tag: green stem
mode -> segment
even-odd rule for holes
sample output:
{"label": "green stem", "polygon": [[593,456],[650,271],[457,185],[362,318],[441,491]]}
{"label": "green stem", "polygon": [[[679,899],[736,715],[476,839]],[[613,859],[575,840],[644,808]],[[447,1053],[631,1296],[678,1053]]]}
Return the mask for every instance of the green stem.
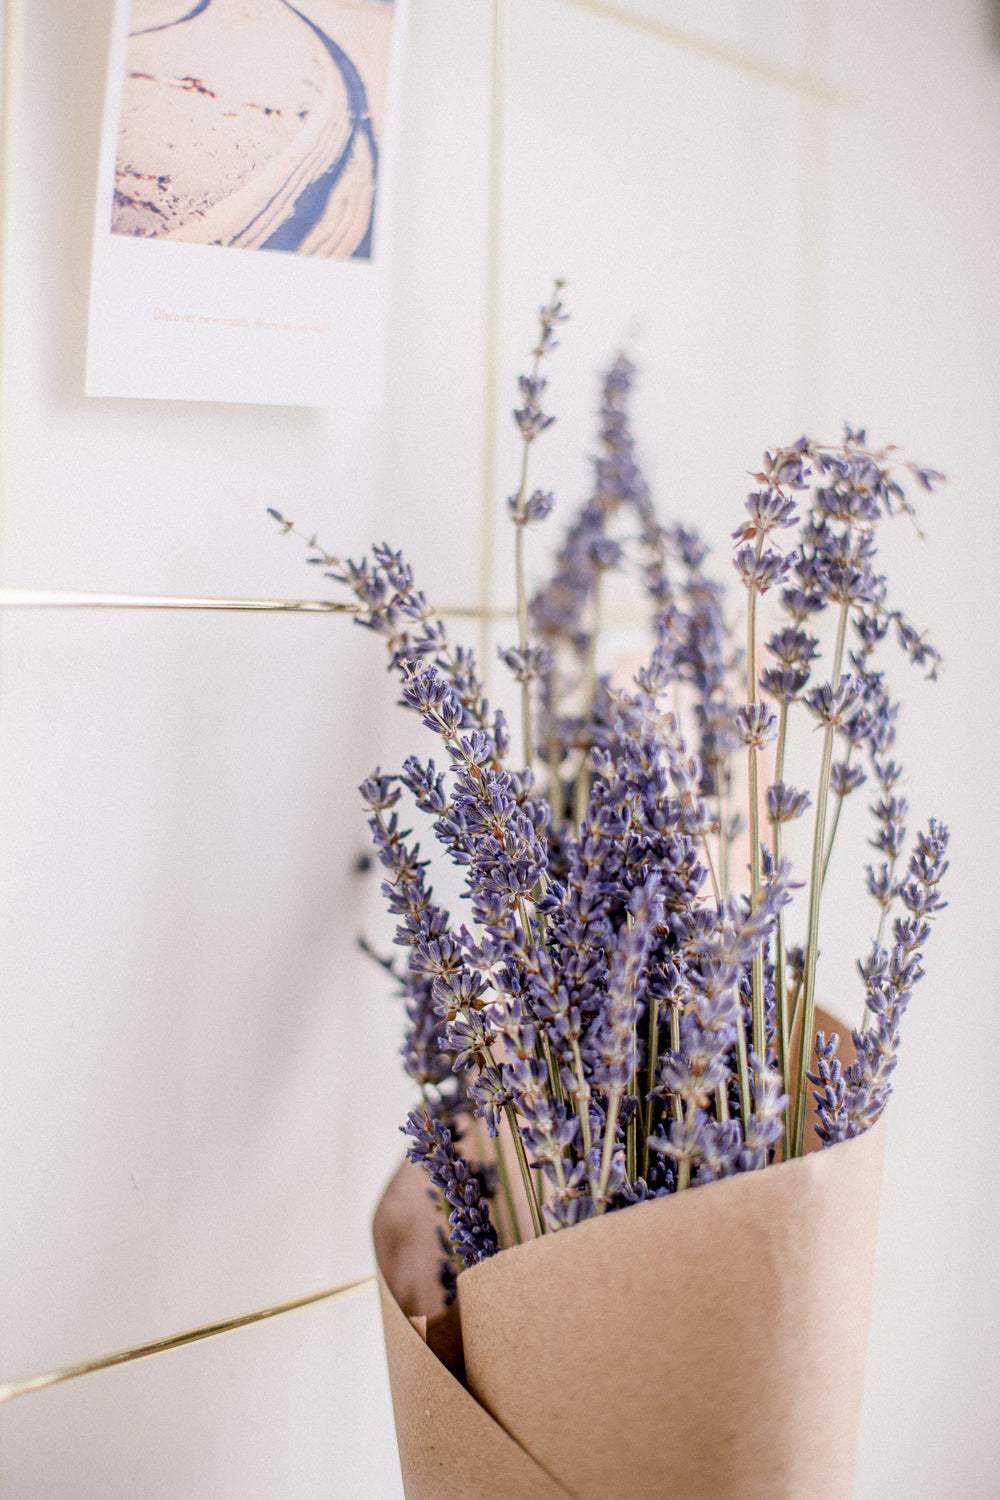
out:
{"label": "green stem", "polygon": [[520,1137],[513,1105],[508,1103],[504,1107],[514,1144],[515,1151],[526,1196],[533,1230],[535,1237],[542,1237],[545,1231],[535,1187],[528,1164],[523,1143]]}
{"label": "green stem", "polygon": [[517,1244],[523,1243],[515,1206],[509,1172],[499,1132],[493,1142],[497,1169],[507,1215],[510,1223],[513,1242]]}
{"label": "green stem", "polygon": [[789,1015],[789,1027],[788,1032],[790,1053],[792,1048],[799,1017],[799,1008],[802,995],[802,983],[801,977],[790,1000]]}
{"label": "green stem", "polygon": [[[762,886],[758,760],[757,746],[749,745],[748,750],[749,831],[751,847],[751,901],[755,908],[759,903]],[[764,964],[762,951],[754,958],[751,971],[751,1011],[753,1047],[759,1058],[764,1058],[766,1050],[764,991]],[[752,583],[749,590],[748,615],[747,673],[747,703],[757,702],[758,682],[756,627],[758,590]],[[756,555],[758,562],[762,551],[763,534],[757,537]]]}
{"label": "green stem", "polygon": [[576,1092],[577,1113],[580,1121],[584,1160],[588,1161],[592,1146],[592,1141],[589,1116],[590,1088],[584,1073],[582,1057],[580,1051],[578,1038],[574,1037],[572,1041],[575,1068],[578,1086]]}
{"label": "green stem", "polygon": [[[686,1156],[678,1163],[678,1174],[676,1191],[683,1191],[689,1186],[691,1169],[690,1159]],[[688,1123],[693,1125],[693,1118],[696,1106],[689,1100],[688,1109]]]}
{"label": "green stem", "polygon": [[[839,793],[833,817],[823,863],[822,878],[822,884],[825,885],[829,866],[838,829],[845,796]],[[849,743],[844,765],[849,768],[853,746]]]}
{"label": "green stem", "polygon": [[843,805],[844,797],[838,794],[836,804],[831,822],[828,840],[822,866],[821,881],[821,889],[825,884]]}
{"label": "green stem", "polygon": [[[787,990],[784,910],[780,907],[776,918],[775,941],[775,988],[779,1068],[781,1073],[783,1089],[791,1101],[792,1095],[791,1058],[789,1049],[790,1031]],[[774,782],[783,782],[787,735],[789,703],[782,701],[779,712],[779,724],[775,758]],[[790,1156],[792,1139],[792,1111],[787,1107],[783,1115],[784,1143],[783,1153],[785,1160]],[[781,824],[775,821],[772,834],[772,849],[776,871],[780,868],[782,853]]]}
{"label": "green stem", "polygon": [[774,779],[775,783],[783,781],[783,773],[787,735],[788,712],[789,704],[782,700],[779,712],[779,723],[775,762]]}
{"label": "green stem", "polygon": [[[876,947],[881,945],[892,902],[891,898],[882,904],[878,928],[874,942]],[[866,989],[862,1017],[859,1029],[862,1033],[868,1029],[871,1013],[869,1009]],[[892,856],[889,865],[889,876],[890,884],[894,879],[898,856]]]}
{"label": "green stem", "polygon": [[[516,543],[515,552],[517,603],[519,631],[519,649],[523,657],[528,645],[528,616],[524,556],[524,538],[526,526],[521,522],[516,525]],[[530,683],[525,679],[521,684],[522,748],[524,765],[533,770],[533,734]],[[525,445],[522,485],[519,497],[522,501],[526,480],[528,446]]]}
{"label": "green stem", "polygon": [[707,834],[707,832],[702,835],[702,843],[717,909],[721,909],[721,894],[719,881],[715,869]]}
{"label": "green stem", "polygon": [[[647,1080],[648,1090],[656,1086],[656,1068],[658,1060],[659,1028],[659,996],[653,996],[649,1006],[649,1027],[647,1049]],[[652,1134],[655,1100],[651,1097],[645,1101],[644,1139],[642,1161],[642,1177],[648,1179],[650,1156],[649,1138]]]}
{"label": "green stem", "polygon": [[616,1091],[609,1098],[605,1127],[605,1133],[597,1194],[595,1200],[595,1215],[602,1215],[606,1206],[606,1196],[613,1154],[616,1143],[617,1121],[621,1096],[620,1091]]}
{"label": "green stem", "polygon": [[543,1040],[544,1058],[548,1072],[550,1089],[556,1102],[561,1105],[565,1102],[564,1093],[558,1067],[554,1058],[549,1037],[543,1033]]}
{"label": "green stem", "polygon": [[[592,630],[588,646],[584,684],[582,723],[586,726],[592,716],[596,700],[597,682],[597,647],[601,617],[601,571],[595,571],[594,578]],[[582,758],[576,777],[574,789],[574,820],[578,827],[583,822],[589,800],[590,784],[590,744],[583,746]]]}
{"label": "green stem", "polygon": [[[751,899],[755,909],[760,902],[762,887],[762,869],[759,818],[759,799],[757,749],[751,745],[748,752],[751,854]],[[763,1058],[766,1052],[764,990],[764,952],[760,948],[753,960],[751,972],[751,1015],[753,1048],[759,1058]]]}
{"label": "green stem", "polygon": [[[527,496],[530,451],[533,439],[531,435],[526,435],[523,440],[520,476],[513,509],[516,533],[515,559],[519,640],[519,649],[523,656],[528,646],[528,611],[524,561],[524,535],[526,527],[525,505]],[[521,688],[523,760],[526,767],[533,768],[533,738],[530,693],[530,682],[522,681]],[[531,380],[538,380],[543,352],[541,342],[535,350],[531,373]]]}
{"label": "green stem", "polygon": [[[638,1078],[637,1071],[633,1069],[630,1080],[630,1091],[635,1099],[636,1103],[626,1127],[626,1170],[629,1181],[634,1182],[637,1176],[638,1154],[638,1126],[640,1115],[638,1095]],[[633,1036],[633,1046],[635,1041]]]}
{"label": "green stem", "polygon": [[751,1117],[751,1109],[748,1062],[745,1027],[742,1017],[742,1002],[736,1028],[737,1074],[740,1099],[740,1108],[745,1133]]}
{"label": "green stem", "polygon": [[[670,1024],[671,1038],[671,1050],[675,1053],[680,1052],[680,1006],[675,1001],[671,1008]],[[682,1114],[679,1097],[675,1094],[671,1094],[671,1111],[675,1120],[680,1121]]]}
{"label": "green stem", "polygon": [[[817,792],[810,880],[807,931],[802,988],[803,1015],[795,1094],[795,1123],[793,1155],[803,1155],[807,1110],[807,1081],[805,1075],[811,1058],[818,948],[820,901],[822,890],[823,858],[826,839],[826,819],[835,732],[833,724],[827,724],[824,733],[819,781]],[[832,682],[835,689],[839,682],[850,606],[846,600],[841,606],[834,656]]]}
{"label": "green stem", "polygon": [[728,898],[731,888],[731,863],[732,841],[730,833],[731,819],[731,783],[728,767],[724,768],[720,765],[718,772],[720,779],[719,806],[720,810],[720,880],[723,893]]}
{"label": "green stem", "polygon": [[552,826],[556,831],[562,822],[564,811],[563,791],[560,773],[562,764],[555,735],[553,737],[548,769],[549,775],[549,801],[552,812]]}
{"label": "green stem", "polygon": [[[776,919],[774,950],[775,954],[775,989],[777,1046],[779,1070],[781,1075],[783,1091],[792,1099],[791,1060],[789,1047],[790,1029],[789,1025],[786,968],[784,911],[779,907]],[[784,1144],[783,1155],[786,1160],[791,1153],[792,1123],[787,1106],[783,1114]],[[781,854],[781,825],[776,821],[773,826],[772,846],[776,870],[780,868]]]}

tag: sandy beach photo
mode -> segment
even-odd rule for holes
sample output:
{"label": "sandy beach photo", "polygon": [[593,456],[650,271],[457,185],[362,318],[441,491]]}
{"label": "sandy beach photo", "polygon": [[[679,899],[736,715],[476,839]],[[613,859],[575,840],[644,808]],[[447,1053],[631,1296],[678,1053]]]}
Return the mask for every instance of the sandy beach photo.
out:
{"label": "sandy beach photo", "polygon": [[341,259],[370,257],[394,8],[393,0],[197,0],[132,0],[111,227],[114,234]]}

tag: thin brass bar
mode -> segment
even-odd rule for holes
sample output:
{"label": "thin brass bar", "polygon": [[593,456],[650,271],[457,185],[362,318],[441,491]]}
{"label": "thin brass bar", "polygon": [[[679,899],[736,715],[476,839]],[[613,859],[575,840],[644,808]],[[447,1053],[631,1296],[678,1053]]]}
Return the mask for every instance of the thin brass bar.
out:
{"label": "thin brass bar", "polygon": [[376,1284],[376,1277],[369,1275],[345,1284],[239,1316],[218,1321],[181,1333],[129,1347],[112,1353],[69,1365],[34,1376],[0,1385],[0,1403],[101,1370],[174,1349],[310,1305],[342,1296]]}
{"label": "thin brass bar", "polygon": [[127,608],[199,610],[227,610],[311,613],[359,613],[359,606],[345,602],[301,599],[251,599],[99,593],[76,591],[0,588],[0,608]]}
{"label": "thin brass bar", "polygon": [[500,270],[507,73],[509,46],[509,0],[493,0],[491,55],[491,104],[489,150],[489,178],[483,382],[479,581],[478,585],[480,630],[479,649],[479,671],[487,684],[490,665],[488,623],[491,613],[495,501],[494,492],[497,446],[496,420],[499,337]]}
{"label": "thin brass bar", "polygon": [[826,79],[809,71],[787,68],[764,57],[719,43],[677,27],[620,8],[603,0],[561,0],[566,4],[611,22],[655,37],[664,42],[734,68],[739,71],[830,105],[844,107],[856,102],[854,96],[831,85]]}
{"label": "thin brass bar", "polygon": [[[233,599],[221,597],[200,597],[97,593],[80,591],[0,588],[0,608],[133,608],[313,613],[360,613],[360,605],[345,602],[301,599]],[[442,608],[436,612],[449,617],[477,619],[511,619],[517,614],[513,608],[482,607],[477,605],[456,605]]]}
{"label": "thin brass bar", "polygon": [[[90,608],[161,609],[186,610],[356,614],[362,612],[359,605],[340,601],[299,599],[271,599],[171,596],[9,588],[0,587],[0,609]],[[444,617],[480,620],[508,620],[516,618],[516,610],[512,607],[455,604],[436,607],[435,613]],[[637,609],[606,607],[602,612],[603,623],[609,626],[649,627],[650,612]]]}

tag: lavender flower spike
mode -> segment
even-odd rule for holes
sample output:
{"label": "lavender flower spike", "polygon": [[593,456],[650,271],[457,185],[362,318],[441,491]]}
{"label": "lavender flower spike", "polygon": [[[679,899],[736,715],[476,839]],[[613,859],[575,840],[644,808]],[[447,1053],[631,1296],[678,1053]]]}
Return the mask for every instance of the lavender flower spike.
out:
{"label": "lavender flower spike", "polygon": [[[820,1036],[812,1082],[824,1145],[851,1138],[877,1119],[890,1092],[902,1024],[946,879],[948,830],[932,820],[909,853],[896,739],[901,722],[881,655],[895,642],[911,662],[934,673],[938,652],[891,601],[878,556],[878,528],[888,516],[911,513],[897,475],[928,485],[936,478],[851,428],[836,446],[803,439],[768,452],[732,537],[746,618],[745,648],[736,645],[724,588],[709,574],[709,551],[691,529],[658,521],[629,423],[634,367],[621,356],[604,378],[592,488],[566,529],[551,578],[528,602],[526,534],[553,509],[553,496],[527,475],[549,415],[544,365],[565,315],[557,284],[513,403],[521,469],[509,507],[516,553],[517,635],[499,653],[521,688],[521,737],[516,751],[503,712],[490,710],[472,653],[451,641],[402,555],[383,543],[359,562],[340,562],[308,537],[309,559],[354,594],[343,606],[383,642],[404,703],[443,743],[438,765],[409,755],[395,776],[377,771],[362,787],[402,963],[382,958],[405,1002],[404,1061],[422,1100],[408,1120],[409,1156],[426,1167],[447,1211],[453,1260],[469,1266],[498,1248],[488,1198],[500,1187],[504,1238],[518,1239],[512,1155],[536,1236],[661,1195],[802,1153],[808,1104],[805,1070],[817,990],[824,880],[845,799],[870,779],[875,858],[862,879],[880,912],[861,974],[866,1007],[849,1067],[837,1057],[838,1038]],[[651,647],[630,688],[613,687],[599,633],[610,589],[633,591],[636,578],[650,605]],[[788,827],[810,807],[813,828],[807,911],[786,911],[794,884],[783,843],[806,843],[805,831]],[[431,862],[448,866],[467,915],[455,925],[430,890]],[[744,759],[750,884],[741,890],[738,803]],[[404,803],[428,821],[435,845],[426,857],[406,825]],[[275,511],[278,527],[307,538]]]}
{"label": "lavender flower spike", "polygon": [[596,1212],[606,1207],[613,1160],[616,1153],[616,1134],[619,1108],[638,1063],[636,1027],[645,1007],[642,997],[643,977],[649,954],[664,913],[664,904],[658,875],[654,874],[632,894],[629,903],[631,922],[620,933],[610,966],[606,1007],[595,1028],[595,1039],[589,1050],[593,1059],[593,1080],[596,1087],[605,1091],[607,1100],[604,1140],[596,1189],[592,1188]]}
{"label": "lavender flower spike", "polygon": [[451,1210],[449,1217],[451,1247],[465,1268],[494,1255],[500,1246],[480,1183],[455,1146],[451,1130],[426,1111],[413,1111],[407,1116],[407,1125],[401,1128],[411,1141],[406,1157],[425,1168],[434,1187],[441,1193]]}

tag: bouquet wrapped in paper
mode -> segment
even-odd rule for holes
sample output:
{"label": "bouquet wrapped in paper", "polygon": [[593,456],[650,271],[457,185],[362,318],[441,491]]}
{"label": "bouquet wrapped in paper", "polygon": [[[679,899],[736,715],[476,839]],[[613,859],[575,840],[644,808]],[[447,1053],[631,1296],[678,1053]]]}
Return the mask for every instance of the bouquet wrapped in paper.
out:
{"label": "bouquet wrapped in paper", "polygon": [[831,1152],[814,1151],[771,1172],[734,1175],[702,1192],[656,1200],[517,1247],[462,1273],[457,1281],[462,1322],[442,1305],[433,1210],[415,1167],[402,1167],[382,1198],[374,1228],[390,1377],[407,1500],[477,1500],[481,1497],[675,1497],[679,1500],[771,1500],[809,1495],[821,1500],[847,1500],[852,1487],[877,1225],[883,1126]]}
{"label": "bouquet wrapped in paper", "polygon": [[[518,639],[499,653],[520,686],[519,734],[487,703],[474,659],[429,608],[402,556],[384,545],[359,564],[313,555],[353,591],[361,623],[383,635],[407,705],[439,741],[444,764],[411,755],[397,774],[374,773],[362,790],[404,961],[385,960],[406,1002],[405,1064],[419,1095],[406,1123],[409,1163],[389,1187],[374,1225],[397,1426],[408,1498],[845,1496],[850,1495],[877,1220],[882,1125],[901,1029],[946,870],[947,829],[933,819],[910,845],[895,749],[897,708],[881,661],[890,642],[933,676],[938,654],[893,603],[877,558],[879,524],[910,507],[904,482],[931,488],[939,477],[848,429],[838,445],[801,440],[766,454],[734,536],[746,631],[736,645],[727,600],[696,532],[658,520],[636,459],[627,411],[633,368],[621,357],[605,379],[593,492],[566,528],[547,582],[529,593],[524,538],[553,508],[553,496],[528,484],[531,455],[547,425],[542,370],[564,315],[557,285],[513,414],[523,446],[519,484],[509,501],[516,553]],[[874,911],[850,1042],[816,1008],[821,902],[845,800],[868,783],[875,859],[864,872]],[[638,595],[648,602],[649,646],[637,670],[603,655],[601,619]],[[458,919],[435,899],[419,844],[399,819],[405,798],[427,822],[441,857],[463,875]],[[804,775],[796,757],[803,726],[814,727],[815,762]]]}

